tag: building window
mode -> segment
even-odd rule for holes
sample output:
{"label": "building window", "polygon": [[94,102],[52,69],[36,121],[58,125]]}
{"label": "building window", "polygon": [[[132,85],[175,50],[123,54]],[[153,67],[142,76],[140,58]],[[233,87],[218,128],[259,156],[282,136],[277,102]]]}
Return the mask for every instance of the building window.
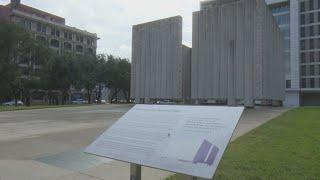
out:
{"label": "building window", "polygon": [[320,38],[317,38],[316,41],[316,48],[319,49],[320,49]]}
{"label": "building window", "polygon": [[92,48],[88,48],[88,50],[87,50],[89,54],[93,55],[94,53],[93,49]]}
{"label": "building window", "polygon": [[306,53],[301,53],[301,63],[305,63],[306,61]]}
{"label": "building window", "polygon": [[305,37],[305,33],[306,35],[305,31],[305,27],[302,27],[300,33],[300,37]]}
{"label": "building window", "polygon": [[27,20],[25,20],[24,23],[24,27],[29,30],[31,30],[32,25],[31,21]]}
{"label": "building window", "polygon": [[47,30],[45,29],[47,29],[45,25],[42,25],[42,33],[46,33]]}
{"label": "building window", "polygon": [[309,49],[314,49],[315,46],[314,39],[310,39],[309,42]]}
{"label": "building window", "polygon": [[81,45],[77,45],[76,48],[76,52],[83,52],[83,47]]}
{"label": "building window", "polygon": [[56,36],[59,37],[60,37],[60,31],[58,29],[56,32]]}
{"label": "building window", "polygon": [[309,62],[314,62],[315,60],[315,52],[310,52]]}
{"label": "building window", "polygon": [[306,48],[306,40],[301,40],[300,45],[301,50],[305,50]]}
{"label": "building window", "polygon": [[315,35],[314,30],[314,26],[310,26],[309,29],[309,36],[314,36]]}
{"label": "building window", "polygon": [[307,66],[303,65],[301,67],[301,75],[304,76],[306,75],[306,67]]}
{"label": "building window", "polygon": [[315,79],[314,78],[310,78],[310,88],[315,88]]}
{"label": "building window", "polygon": [[42,31],[42,27],[41,23],[37,23],[37,32],[41,32]]}
{"label": "building window", "polygon": [[314,4],[313,0],[309,0],[309,10],[313,10],[314,8]]}
{"label": "building window", "polygon": [[286,80],[286,88],[291,88],[291,80]]}
{"label": "building window", "polygon": [[70,43],[66,42],[64,44],[64,49],[68,50],[72,50],[72,45]]}
{"label": "building window", "polygon": [[306,8],[305,5],[306,3],[305,2],[301,2],[300,5],[300,12],[304,12]]}
{"label": "building window", "polygon": [[52,39],[50,43],[51,46],[54,47],[59,48],[60,47],[59,42],[58,40],[54,39]]}
{"label": "building window", "polygon": [[64,32],[64,38],[67,39],[68,37],[68,33],[66,32]]}
{"label": "building window", "polygon": [[315,74],[315,66],[314,65],[310,65],[310,76],[314,76]]}
{"label": "building window", "polygon": [[303,78],[301,80],[301,88],[306,88],[306,80],[307,79]]}
{"label": "building window", "polygon": [[54,36],[55,36],[55,29],[53,28],[51,28],[51,35]]}
{"label": "building window", "polygon": [[72,33],[68,33],[68,39],[71,40],[72,40]]}
{"label": "building window", "polygon": [[314,23],[314,13],[309,13],[309,23]]}

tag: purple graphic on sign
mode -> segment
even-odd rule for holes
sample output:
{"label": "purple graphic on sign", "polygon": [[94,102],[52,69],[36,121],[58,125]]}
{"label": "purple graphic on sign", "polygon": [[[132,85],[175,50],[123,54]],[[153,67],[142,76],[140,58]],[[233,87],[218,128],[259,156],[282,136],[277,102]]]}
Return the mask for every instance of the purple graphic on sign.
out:
{"label": "purple graphic on sign", "polygon": [[210,149],[212,145],[211,143],[206,140],[204,140],[198,151],[195,156],[193,160],[193,163],[204,163],[205,160]]}
{"label": "purple graphic on sign", "polygon": [[[192,162],[195,163],[203,163],[207,164],[211,166],[213,163],[216,157],[219,150],[220,149],[210,143],[209,141],[205,140],[204,140],[196,154]],[[211,152],[209,152],[210,150],[211,148]],[[208,155],[209,153],[209,157]]]}
{"label": "purple graphic on sign", "polygon": [[219,148],[215,146],[213,146],[210,154],[209,155],[209,156],[206,161],[207,164],[211,166],[213,163],[216,157],[219,150]]}

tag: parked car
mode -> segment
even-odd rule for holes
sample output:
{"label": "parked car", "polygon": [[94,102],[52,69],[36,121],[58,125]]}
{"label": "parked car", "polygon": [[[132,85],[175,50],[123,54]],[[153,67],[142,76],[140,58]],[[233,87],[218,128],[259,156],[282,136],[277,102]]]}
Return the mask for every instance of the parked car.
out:
{"label": "parked car", "polygon": [[170,100],[159,100],[161,101],[157,101],[156,104],[170,105],[174,104],[176,103]]}
{"label": "parked car", "polygon": [[[15,100],[11,100],[13,101],[6,102],[1,105],[5,106],[12,106],[16,105],[16,104]],[[17,103],[18,106],[23,106],[24,104],[22,101],[18,100]]]}
{"label": "parked car", "polygon": [[73,100],[72,103],[73,104],[86,104],[89,102],[87,100],[79,99],[75,99],[77,100]]}

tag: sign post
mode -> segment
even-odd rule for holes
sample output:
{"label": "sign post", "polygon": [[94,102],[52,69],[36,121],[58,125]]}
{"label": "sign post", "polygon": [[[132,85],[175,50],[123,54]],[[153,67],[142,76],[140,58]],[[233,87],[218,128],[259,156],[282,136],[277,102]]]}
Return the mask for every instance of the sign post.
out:
{"label": "sign post", "polygon": [[140,104],[135,106],[123,116],[111,127],[86,148],[85,152],[105,157],[130,163],[130,180],[141,180],[141,167],[145,166],[187,175],[186,179],[195,180],[212,179],[230,139],[244,109],[243,107],[201,106],[163,105],[144,105]]}
{"label": "sign post", "polygon": [[136,164],[131,163],[130,166],[130,180],[141,180],[141,173],[142,175],[141,171],[142,173],[141,168],[141,166]]}

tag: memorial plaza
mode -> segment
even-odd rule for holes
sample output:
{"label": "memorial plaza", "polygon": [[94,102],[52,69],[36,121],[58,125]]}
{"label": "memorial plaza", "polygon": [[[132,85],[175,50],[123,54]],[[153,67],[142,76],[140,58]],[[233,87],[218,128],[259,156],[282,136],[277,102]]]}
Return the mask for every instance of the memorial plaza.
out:
{"label": "memorial plaza", "polygon": [[[117,121],[123,114],[133,107],[132,105],[99,105],[97,106],[69,107],[34,110],[4,112],[0,112],[0,180],[16,179],[45,180],[85,179],[100,180],[115,180],[128,179],[129,175],[129,164],[89,155],[81,151],[86,147],[95,139],[107,128]],[[273,118],[285,112],[290,109],[282,108],[258,107],[255,109],[250,109],[245,111],[236,129],[232,141]],[[144,167],[142,171],[142,179],[164,179],[172,174],[172,173]]]}

